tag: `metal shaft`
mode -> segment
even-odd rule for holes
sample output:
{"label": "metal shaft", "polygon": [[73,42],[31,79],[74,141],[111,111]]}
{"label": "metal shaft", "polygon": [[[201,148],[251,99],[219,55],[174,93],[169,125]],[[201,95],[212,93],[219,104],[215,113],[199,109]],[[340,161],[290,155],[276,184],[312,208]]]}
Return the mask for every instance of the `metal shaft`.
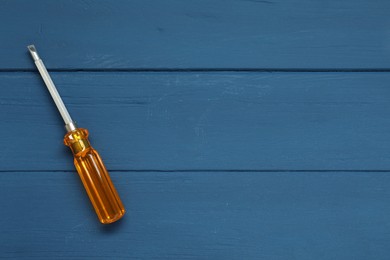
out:
{"label": "metal shaft", "polygon": [[44,81],[62,117],[65,123],[65,126],[68,131],[72,131],[76,129],[77,127],[75,123],[72,119],[67,110],[49,74],[43,62],[40,58],[36,49],[34,45],[29,45],[27,47],[40,73],[40,74]]}

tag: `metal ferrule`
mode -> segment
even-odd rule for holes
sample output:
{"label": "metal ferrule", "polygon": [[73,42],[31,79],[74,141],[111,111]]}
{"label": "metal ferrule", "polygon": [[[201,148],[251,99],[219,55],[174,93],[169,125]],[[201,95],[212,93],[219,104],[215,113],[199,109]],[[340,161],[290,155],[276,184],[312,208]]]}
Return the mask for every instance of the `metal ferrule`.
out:
{"label": "metal ferrule", "polygon": [[67,131],[68,132],[69,132],[73,131],[77,129],[77,125],[75,121],[74,123],[73,121],[65,125],[65,127]]}

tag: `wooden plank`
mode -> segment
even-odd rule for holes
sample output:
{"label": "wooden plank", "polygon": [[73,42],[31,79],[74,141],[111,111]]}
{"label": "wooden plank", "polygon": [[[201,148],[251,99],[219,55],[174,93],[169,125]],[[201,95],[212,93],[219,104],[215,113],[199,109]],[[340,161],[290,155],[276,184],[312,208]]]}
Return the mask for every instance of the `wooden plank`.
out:
{"label": "wooden plank", "polygon": [[368,1],[364,0],[325,1],[295,0],[287,1],[227,0],[182,1],[178,0],[164,1],[137,0],[131,1],[48,1],[0,1],[0,30],[2,37],[0,44],[0,69],[32,69],[34,66],[27,54],[26,45],[35,43],[45,58],[49,68],[56,69],[135,69],[156,68],[160,69],[207,68],[267,68],[324,69],[333,68],[354,69],[358,68],[383,69],[390,69],[390,44],[388,26],[390,22],[390,2],[385,0]]}
{"label": "wooden plank", "polygon": [[36,173],[0,173],[0,207],[2,211],[0,222],[0,257],[8,259],[100,259],[286,259],[388,259],[390,235],[390,188],[390,173],[354,172],[335,173],[307,172],[270,173],[228,172],[216,174],[212,172],[183,172],[167,173],[145,172],[117,172],[111,173],[128,211],[124,219],[111,226],[102,226],[97,220],[76,174],[53,172]]}
{"label": "wooden plank", "polygon": [[[314,170],[386,170],[390,169],[390,132],[389,73],[52,73],[71,113],[80,126],[91,129],[91,142],[102,154],[109,170],[128,170],[145,169],[168,170],[206,169],[219,170],[229,169],[244,170]],[[64,132],[63,123],[38,73],[0,73],[1,130],[0,153],[3,170],[74,170],[69,152],[62,142]]]}

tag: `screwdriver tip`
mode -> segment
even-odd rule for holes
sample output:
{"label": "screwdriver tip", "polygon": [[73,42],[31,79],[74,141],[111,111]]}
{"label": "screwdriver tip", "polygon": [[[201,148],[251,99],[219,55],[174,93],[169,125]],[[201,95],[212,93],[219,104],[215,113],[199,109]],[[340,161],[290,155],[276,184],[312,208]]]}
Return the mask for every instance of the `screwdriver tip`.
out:
{"label": "screwdriver tip", "polygon": [[36,61],[40,59],[36,49],[34,45],[28,45],[27,47],[30,52],[31,55],[35,62]]}

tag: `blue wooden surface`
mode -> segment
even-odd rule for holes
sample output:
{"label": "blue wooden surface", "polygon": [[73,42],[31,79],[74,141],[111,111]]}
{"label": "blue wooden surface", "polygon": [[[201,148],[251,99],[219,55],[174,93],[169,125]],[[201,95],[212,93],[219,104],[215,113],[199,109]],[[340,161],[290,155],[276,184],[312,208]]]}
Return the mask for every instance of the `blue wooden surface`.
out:
{"label": "blue wooden surface", "polygon": [[143,172],[113,172],[112,176],[128,210],[128,215],[121,221],[111,226],[103,226],[98,223],[87,198],[80,195],[82,187],[75,174],[65,173],[39,172],[33,174],[23,173],[1,174],[0,207],[7,210],[0,220],[1,231],[0,250],[3,258],[76,259],[86,257],[93,259],[304,259],[388,259],[390,234],[388,217],[390,193],[388,186],[390,179],[389,173],[363,173],[351,172],[343,174],[314,172],[276,173],[272,172],[254,173],[177,172],[173,173]]}
{"label": "blue wooden surface", "polygon": [[[0,1],[0,161],[0,258],[7,259],[360,259],[388,259],[390,238],[390,116],[390,70],[389,1],[313,1],[305,0],[283,1],[80,1],[20,1]],[[109,226],[99,224],[73,166],[71,154],[62,143],[64,132],[61,120],[26,50],[26,44],[36,44],[74,118],[91,132],[91,140],[103,157],[127,209],[124,220]]]}
{"label": "blue wooden surface", "polygon": [[388,28],[390,23],[390,2],[385,0],[359,0],[323,1],[301,0],[277,1],[246,0],[156,1],[149,0],[121,1],[48,1],[4,0],[0,2],[1,31],[0,69],[32,69],[33,65],[27,56],[20,50],[32,42],[44,49],[50,57],[62,57],[57,59],[48,59],[46,63],[49,68],[66,69],[95,69],[110,68],[135,69],[144,68],[159,69],[176,68],[204,69],[239,68],[332,69],[336,68],[349,69],[389,69],[390,37]]}
{"label": "blue wooden surface", "polygon": [[[244,73],[240,72],[168,73],[83,72],[73,73],[55,72],[53,78],[59,86],[65,102],[80,125],[90,129],[91,139],[97,148],[104,156],[107,167],[111,170],[291,170],[386,170],[390,168],[390,118],[386,112],[390,111],[389,94],[390,73]],[[24,149],[15,144],[15,140],[4,138],[0,142],[7,152],[2,154],[4,170],[74,170],[70,161],[68,148],[62,145],[64,131],[62,122],[38,73],[1,73],[0,84],[11,88],[4,87],[0,89],[2,107],[8,112],[0,114],[0,121],[4,123],[3,130],[23,139]],[[38,143],[46,149],[36,149]],[[33,134],[34,138],[23,138]]]}

